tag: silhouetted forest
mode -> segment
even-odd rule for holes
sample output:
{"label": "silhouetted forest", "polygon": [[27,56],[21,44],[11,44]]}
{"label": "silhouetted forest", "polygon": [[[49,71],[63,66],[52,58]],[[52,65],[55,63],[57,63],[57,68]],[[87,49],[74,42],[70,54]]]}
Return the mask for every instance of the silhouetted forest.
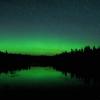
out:
{"label": "silhouetted forest", "polygon": [[100,52],[100,48],[95,48],[95,46],[92,48],[89,47],[91,46],[86,46],[85,48],[77,50],[78,49],[74,50],[71,49],[71,52],[63,52],[63,53],[51,56],[41,55],[39,56],[18,54],[14,54],[5,52],[0,52],[0,74],[1,72],[5,72],[5,73],[9,71],[12,73],[14,72],[12,71],[24,69],[29,69],[31,67],[41,66],[42,67],[50,66],[57,70],[61,71],[65,74],[70,71],[72,78],[74,75],[80,79],[82,79],[87,83],[89,83],[91,80],[95,83],[93,84],[99,85],[100,83]]}

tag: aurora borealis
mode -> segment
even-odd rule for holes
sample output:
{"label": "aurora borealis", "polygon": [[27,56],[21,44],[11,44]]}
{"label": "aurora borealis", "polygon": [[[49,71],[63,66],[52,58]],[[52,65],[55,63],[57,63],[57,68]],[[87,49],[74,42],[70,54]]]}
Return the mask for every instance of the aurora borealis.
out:
{"label": "aurora borealis", "polygon": [[0,0],[0,50],[3,51],[7,50],[9,52],[19,53],[32,54],[53,54],[62,52],[67,50],[68,51],[71,49],[81,48],[87,45],[94,46],[99,46],[100,42],[100,1],[98,0]]}

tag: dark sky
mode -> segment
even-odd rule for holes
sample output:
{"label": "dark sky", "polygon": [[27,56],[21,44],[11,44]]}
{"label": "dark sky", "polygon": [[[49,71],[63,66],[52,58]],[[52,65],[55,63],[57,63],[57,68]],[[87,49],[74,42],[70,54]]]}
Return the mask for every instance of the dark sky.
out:
{"label": "dark sky", "polygon": [[94,46],[100,46],[100,0],[0,0],[0,50],[7,50],[10,52],[22,53],[39,54],[51,54],[58,53],[63,51],[77,48],[81,48],[87,45]]}

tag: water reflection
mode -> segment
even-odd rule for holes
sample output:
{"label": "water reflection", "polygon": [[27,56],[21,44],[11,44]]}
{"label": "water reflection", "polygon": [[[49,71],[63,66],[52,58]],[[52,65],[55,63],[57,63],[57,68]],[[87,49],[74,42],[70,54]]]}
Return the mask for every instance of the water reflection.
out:
{"label": "water reflection", "polygon": [[26,86],[41,85],[47,86],[45,85],[49,86],[51,85],[55,86],[59,85],[57,86],[62,85],[82,85],[83,83],[83,82],[75,77],[71,78],[71,74],[69,73],[67,73],[66,77],[62,72],[54,70],[54,69],[51,68],[53,67],[32,67],[34,68],[30,67],[32,68],[25,70],[16,71],[12,73],[8,72],[9,73],[1,73],[0,76],[0,86],[16,86],[20,85],[24,86],[22,85]]}

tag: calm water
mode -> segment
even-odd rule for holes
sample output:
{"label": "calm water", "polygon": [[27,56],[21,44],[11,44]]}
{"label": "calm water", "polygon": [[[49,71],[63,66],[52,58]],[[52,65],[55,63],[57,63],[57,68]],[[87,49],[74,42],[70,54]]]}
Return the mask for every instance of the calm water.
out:
{"label": "calm water", "polygon": [[41,86],[49,86],[53,85],[52,86],[70,85],[74,86],[72,85],[83,85],[83,82],[78,79],[75,77],[71,78],[70,72],[69,74],[68,72],[66,77],[62,72],[60,72],[55,70],[49,67],[35,67],[25,70],[16,71],[13,73],[7,72],[9,73],[1,73],[0,76],[0,85],[1,87],[6,86],[12,86],[10,87],[15,86],[36,86],[34,85]]}

